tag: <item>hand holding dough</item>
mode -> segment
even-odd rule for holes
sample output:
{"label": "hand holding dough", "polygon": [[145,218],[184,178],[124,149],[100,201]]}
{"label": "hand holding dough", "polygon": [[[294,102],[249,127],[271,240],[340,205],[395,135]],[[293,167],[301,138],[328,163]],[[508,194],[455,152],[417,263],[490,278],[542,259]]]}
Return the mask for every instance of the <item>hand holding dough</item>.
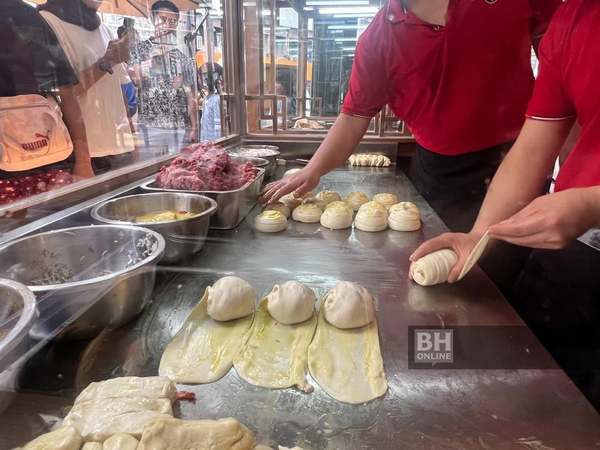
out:
{"label": "hand holding dough", "polygon": [[311,318],[314,314],[316,299],[314,292],[306,286],[296,281],[289,281],[279,285],[275,285],[272,290],[267,296],[268,306],[268,310],[271,316],[278,322],[286,325],[290,325],[303,322]]}
{"label": "hand holding dough", "polygon": [[327,321],[338,328],[344,329],[364,327],[373,321],[375,316],[374,300],[370,293],[363,287],[356,283],[345,281],[340,281],[336,285],[326,296],[323,306]]}
{"label": "hand holding dough", "polygon": [[323,213],[320,219],[321,225],[332,230],[337,230],[349,228],[352,226],[353,216],[353,210],[346,206],[337,206],[335,207],[328,207]]}
{"label": "hand holding dough", "polygon": [[340,194],[334,191],[325,190],[320,192],[319,192],[316,197],[318,200],[322,200],[323,201],[327,204],[331,203],[335,201],[339,201],[342,199],[341,198]]}
{"label": "hand holding dough", "polygon": [[445,283],[452,268],[456,263],[458,258],[455,252],[449,249],[444,249],[429,254],[412,263],[409,269],[409,275],[415,282],[423,286],[428,286]]}
{"label": "hand holding dough", "polygon": [[228,276],[217,280],[214,285],[207,288],[207,309],[208,313],[214,320],[221,321],[228,321],[248,316],[254,312],[256,301],[256,292],[252,286],[247,282],[239,277]]}
{"label": "hand holding dough", "polygon": [[303,203],[293,210],[292,216],[293,220],[304,223],[319,223],[320,219],[323,212],[317,205],[310,203]]}
{"label": "hand holding dough", "polygon": [[287,219],[280,211],[267,210],[256,216],[254,228],[258,231],[266,233],[274,233],[283,231],[287,229],[288,224]]}
{"label": "hand holding dough", "polygon": [[376,194],[373,198],[373,202],[374,201],[381,204],[387,209],[388,209],[395,204],[398,203],[398,198],[395,194],[389,193],[378,193],[380,194]]}
{"label": "hand holding dough", "polygon": [[421,226],[420,213],[416,205],[410,202],[402,202],[394,205],[389,209],[389,216],[388,221],[390,228],[396,231],[417,231]]}
{"label": "hand holding dough", "polygon": [[354,211],[358,211],[361,206],[369,201],[368,196],[363,192],[351,192],[346,196],[345,201],[351,206]]}

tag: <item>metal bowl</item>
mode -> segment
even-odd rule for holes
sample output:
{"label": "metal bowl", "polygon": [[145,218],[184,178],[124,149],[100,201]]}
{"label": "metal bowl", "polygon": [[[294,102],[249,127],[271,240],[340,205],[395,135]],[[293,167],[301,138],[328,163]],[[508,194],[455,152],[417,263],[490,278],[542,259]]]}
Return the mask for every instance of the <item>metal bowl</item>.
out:
{"label": "metal bowl", "polygon": [[165,251],[165,239],[158,233],[146,228],[121,225],[99,225],[63,229],[36,234],[11,242],[0,248],[0,276],[23,283],[36,295],[40,317],[32,327],[30,335],[37,339],[52,337],[60,333],[61,338],[77,339],[93,337],[106,327],[118,327],[128,322],[142,311],[151,296],[155,280],[155,267]]}
{"label": "metal bowl", "polygon": [[[118,224],[142,226],[160,233],[166,239],[166,247],[162,262],[171,263],[179,262],[196,253],[203,247],[208,232],[210,219],[217,209],[217,203],[212,199],[202,195],[190,193],[163,192],[159,193],[138,194],[109,200],[93,208],[90,215],[98,222],[109,224]],[[145,223],[136,223],[135,218],[144,215],[161,211],[185,211],[196,214],[191,218]]]}
{"label": "metal bowl", "polygon": [[248,157],[261,158],[267,160],[269,164],[265,169],[265,175],[267,179],[273,176],[276,170],[277,164],[277,160],[281,153],[278,146],[270,145],[242,145],[242,146],[232,149],[230,153],[244,157]]}
{"label": "metal bowl", "polygon": [[35,295],[27,287],[20,283],[10,280],[0,279],[0,372],[7,368],[24,353],[27,348],[26,338],[37,316],[37,307]]}
{"label": "metal bowl", "polygon": [[266,177],[268,172],[271,168],[271,163],[268,159],[260,157],[241,156],[233,155],[236,161],[243,163],[248,162],[252,164],[255,167],[265,170],[265,175]]}

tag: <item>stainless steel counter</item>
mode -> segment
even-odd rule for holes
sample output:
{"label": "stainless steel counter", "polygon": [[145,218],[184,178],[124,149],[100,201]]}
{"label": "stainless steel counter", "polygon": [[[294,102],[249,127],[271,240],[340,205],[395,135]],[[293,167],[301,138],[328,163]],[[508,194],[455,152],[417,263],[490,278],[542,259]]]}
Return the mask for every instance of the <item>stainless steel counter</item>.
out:
{"label": "stainless steel counter", "polygon": [[[600,417],[561,370],[412,370],[408,368],[408,325],[522,325],[517,315],[478,268],[459,284],[422,288],[407,280],[408,256],[419,243],[446,229],[404,176],[391,169],[340,169],[324,178],[321,187],[345,193],[358,189],[372,195],[378,192],[395,192],[402,199],[415,201],[423,213],[424,229],[414,233],[387,232],[371,234],[358,231],[326,231],[315,225],[292,223],[286,233],[271,235],[254,232],[250,224],[258,208],[235,230],[209,233],[210,240],[201,252],[182,266],[162,267],[152,302],[136,322],[117,330],[106,330],[90,343],[50,344],[28,363],[21,376],[21,391],[10,408],[0,418],[0,449],[19,444],[41,431],[42,421],[61,414],[76,393],[92,381],[127,375],[156,375],[161,352],[206,288],[219,277],[233,273],[248,280],[264,295],[274,283],[296,278],[323,293],[341,279],[358,281],[376,295],[381,344],[389,387],[386,397],[361,406],[344,405],[328,397],[316,384],[312,395],[292,390],[273,391],[251,386],[239,379],[234,370],[216,384],[184,387],[197,395],[197,403],[181,403],[178,416],[188,419],[234,416],[257,433],[259,442],[270,445],[302,446],[307,449],[588,449],[600,445]],[[491,353],[495,348],[482,348]]]}

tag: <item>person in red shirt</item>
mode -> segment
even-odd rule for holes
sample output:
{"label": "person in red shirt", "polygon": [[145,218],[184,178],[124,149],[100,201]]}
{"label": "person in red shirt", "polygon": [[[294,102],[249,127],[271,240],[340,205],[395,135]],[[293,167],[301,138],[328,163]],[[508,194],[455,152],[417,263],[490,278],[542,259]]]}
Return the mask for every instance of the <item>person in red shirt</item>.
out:
{"label": "person in red shirt", "polygon": [[389,0],[359,39],[348,89],[341,113],[328,135],[308,165],[294,176],[268,185],[264,193],[265,200],[271,202],[290,192],[301,195],[316,187],[321,176],[344,163],[365,134],[371,120],[385,104],[389,104],[397,116],[409,126],[418,144],[411,176],[416,187],[452,230],[467,231],[472,226],[489,182],[507,149],[517,136],[534,82],[531,66],[531,51],[545,31],[553,13],[560,4],[561,0],[473,0],[468,2],[453,0]]}
{"label": "person in red shirt", "polygon": [[[448,233],[423,243],[410,258],[415,260],[433,251],[450,247],[460,256],[449,277],[449,282],[455,282],[473,246],[486,231],[495,239],[534,249],[515,285],[515,298],[513,304],[596,407],[600,409],[600,328],[600,279],[598,272],[600,265],[600,235],[596,229],[600,227],[600,82],[600,40],[596,37],[600,26],[600,2],[593,0],[568,0],[558,11],[540,47],[540,71],[520,135],[495,175],[475,224],[469,233]],[[545,180],[575,120],[582,128],[575,146],[560,169],[553,193],[544,194]]]}

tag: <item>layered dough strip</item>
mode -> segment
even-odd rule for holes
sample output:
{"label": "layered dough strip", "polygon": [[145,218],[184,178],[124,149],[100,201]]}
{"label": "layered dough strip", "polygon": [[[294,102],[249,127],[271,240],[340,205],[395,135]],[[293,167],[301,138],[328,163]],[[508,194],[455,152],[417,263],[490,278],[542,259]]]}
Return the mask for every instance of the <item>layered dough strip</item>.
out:
{"label": "layered dough strip", "polygon": [[315,336],[309,347],[308,358],[310,373],[315,380],[330,396],[339,401],[352,404],[358,404],[367,402],[384,395],[388,388],[379,343],[377,320],[375,319],[369,324],[363,327],[350,329],[339,329],[330,324],[325,318],[325,310],[323,301],[319,313],[317,329]]}
{"label": "layered dough strip", "polygon": [[254,385],[274,389],[281,389],[296,386],[307,392],[313,388],[306,382],[308,348],[315,331],[317,319],[314,313],[311,318],[301,323],[293,325],[285,325],[278,322],[269,314],[267,307],[268,303],[266,298],[261,301],[256,313],[254,323],[248,333],[248,337],[240,353],[234,358],[234,367],[241,378]]}
{"label": "layered dough strip", "polygon": [[179,383],[193,384],[210,383],[222,378],[232,367],[234,357],[241,347],[244,335],[249,329],[252,323],[253,315],[226,322],[217,322],[210,317],[207,312],[207,291],[188,317],[180,330],[166,348],[160,361],[159,374],[167,377]]}

